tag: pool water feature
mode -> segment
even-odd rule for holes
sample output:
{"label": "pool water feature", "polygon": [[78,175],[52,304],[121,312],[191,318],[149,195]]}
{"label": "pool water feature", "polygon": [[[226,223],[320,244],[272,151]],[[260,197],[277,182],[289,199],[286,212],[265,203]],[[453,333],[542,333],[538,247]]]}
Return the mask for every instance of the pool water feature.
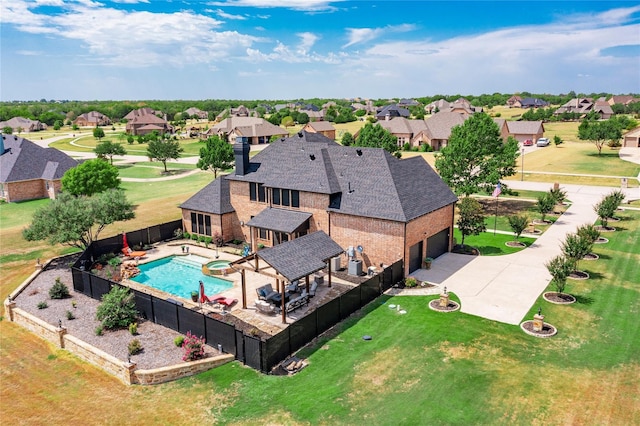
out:
{"label": "pool water feature", "polygon": [[233,284],[231,281],[203,274],[202,270],[203,262],[207,262],[209,259],[198,256],[171,256],[139,265],[140,274],[130,279],[136,282],[185,299],[191,299],[191,291],[199,291],[199,281],[203,282],[206,296],[211,296],[222,292],[232,288]]}
{"label": "pool water feature", "polygon": [[203,266],[202,270],[204,274],[209,275],[227,275],[236,271],[230,267],[230,262],[226,260],[216,260],[210,262]]}

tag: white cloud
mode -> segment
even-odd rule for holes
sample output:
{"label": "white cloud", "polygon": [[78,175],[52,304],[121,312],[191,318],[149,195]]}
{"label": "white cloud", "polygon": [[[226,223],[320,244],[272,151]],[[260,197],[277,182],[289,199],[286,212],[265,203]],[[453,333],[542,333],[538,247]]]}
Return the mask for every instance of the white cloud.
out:
{"label": "white cloud", "polygon": [[312,48],[315,43],[319,38],[318,36],[312,33],[308,32],[303,32],[305,33],[300,33],[296,34],[302,39],[298,46],[297,52],[302,55],[307,55],[309,50]]}
{"label": "white cloud", "polygon": [[40,51],[28,50],[18,50],[15,52],[19,55],[26,56],[37,56],[44,55],[44,52]]}
{"label": "white cloud", "polygon": [[401,24],[403,25],[388,26],[380,28],[347,28],[348,36],[348,42],[342,47],[345,48],[355,44],[368,42],[386,34],[412,31],[416,28],[415,25],[409,24]]}
{"label": "white cloud", "polygon": [[331,4],[340,2],[344,0],[281,0],[277,1],[271,0],[229,0],[225,1],[215,1],[206,3],[210,5],[228,7],[246,7],[269,8],[286,8],[305,11],[310,11],[333,10],[334,8]]}
{"label": "white cloud", "polygon": [[214,11],[211,11],[223,19],[234,20],[246,20],[247,18],[246,16],[240,15],[235,15],[227,13],[220,9],[218,9]]}

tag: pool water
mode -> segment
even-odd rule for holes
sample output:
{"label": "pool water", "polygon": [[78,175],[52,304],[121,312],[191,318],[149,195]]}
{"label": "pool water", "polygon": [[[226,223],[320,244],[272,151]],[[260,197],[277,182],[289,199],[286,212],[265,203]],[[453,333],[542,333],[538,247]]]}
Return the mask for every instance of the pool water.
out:
{"label": "pool water", "polygon": [[206,295],[211,296],[232,288],[233,283],[230,281],[202,274],[202,263],[195,259],[190,259],[186,256],[172,256],[138,265],[140,270],[140,274],[132,278],[133,281],[149,286],[170,294],[190,300],[192,291],[199,291],[199,281],[203,281]]}

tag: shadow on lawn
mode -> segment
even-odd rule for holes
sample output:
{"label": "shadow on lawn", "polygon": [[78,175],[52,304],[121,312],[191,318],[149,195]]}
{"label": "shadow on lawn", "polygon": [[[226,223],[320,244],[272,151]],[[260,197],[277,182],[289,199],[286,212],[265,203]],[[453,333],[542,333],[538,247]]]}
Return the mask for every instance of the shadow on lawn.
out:
{"label": "shadow on lawn", "polygon": [[576,302],[580,304],[587,305],[591,305],[594,301],[593,297],[580,295],[575,294],[571,294],[576,298]]}

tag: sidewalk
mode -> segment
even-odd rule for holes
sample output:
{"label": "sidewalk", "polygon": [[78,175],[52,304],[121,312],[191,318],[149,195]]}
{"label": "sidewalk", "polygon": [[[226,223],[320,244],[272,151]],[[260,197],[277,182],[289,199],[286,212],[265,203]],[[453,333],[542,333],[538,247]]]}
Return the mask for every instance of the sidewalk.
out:
{"label": "sidewalk", "polygon": [[[462,312],[492,320],[516,325],[520,323],[549,283],[551,278],[544,264],[552,258],[561,253],[560,245],[567,233],[574,232],[581,225],[594,222],[598,219],[592,207],[606,194],[617,188],[574,185],[561,185],[572,204],[556,222],[528,248],[517,253],[503,256],[470,256],[447,253],[435,259],[430,270],[418,270],[411,274],[418,279],[445,287],[460,298]],[[523,189],[547,191],[553,185],[546,183],[524,182],[510,182],[509,186],[515,189]],[[638,192],[636,188],[624,191],[629,195]]]}

